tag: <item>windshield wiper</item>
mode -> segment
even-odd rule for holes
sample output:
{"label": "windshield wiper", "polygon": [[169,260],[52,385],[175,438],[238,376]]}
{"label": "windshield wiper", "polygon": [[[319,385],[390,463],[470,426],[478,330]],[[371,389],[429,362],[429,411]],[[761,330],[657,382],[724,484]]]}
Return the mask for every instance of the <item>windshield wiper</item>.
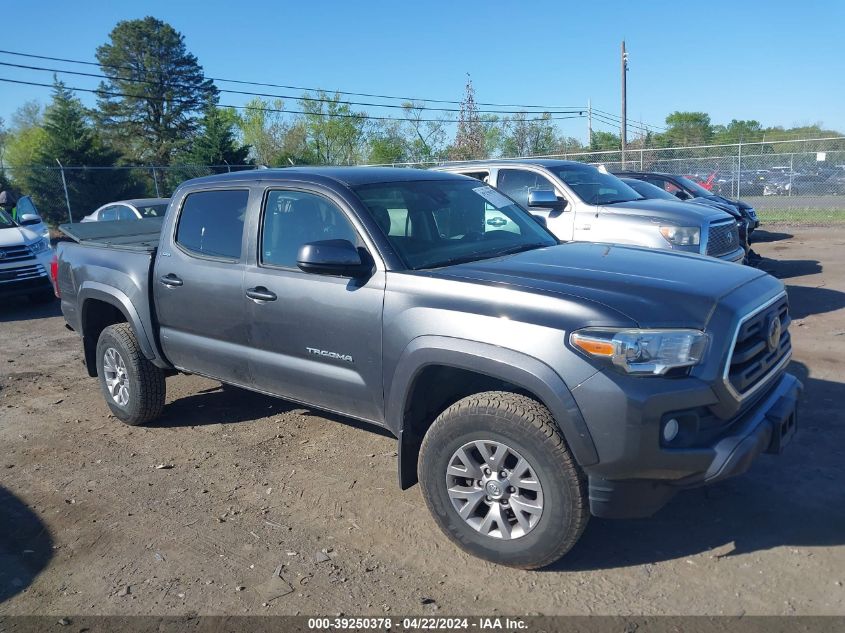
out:
{"label": "windshield wiper", "polygon": [[523,244],[489,253],[476,253],[458,257],[452,258],[421,267],[418,269],[426,269],[437,268],[493,258],[514,254],[547,246],[545,243],[532,243],[528,244]]}

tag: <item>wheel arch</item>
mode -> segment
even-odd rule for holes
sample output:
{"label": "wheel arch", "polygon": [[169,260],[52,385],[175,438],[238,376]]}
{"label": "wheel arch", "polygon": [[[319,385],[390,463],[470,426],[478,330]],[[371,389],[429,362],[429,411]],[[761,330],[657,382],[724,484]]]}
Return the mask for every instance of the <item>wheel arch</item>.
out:
{"label": "wheel arch", "polygon": [[114,288],[95,282],[87,282],[82,285],[78,294],[78,300],[80,307],[80,320],[86,369],[91,377],[97,376],[95,352],[98,338],[103,329],[113,324],[124,322],[129,324],[145,357],[156,363],[158,356],[138,313],[126,295]]}
{"label": "wheel arch", "polygon": [[[582,415],[564,380],[550,367],[538,359],[513,350],[489,344],[443,336],[422,336],[413,340],[401,355],[390,383],[386,405],[386,421],[398,437],[399,482],[403,490],[417,482],[417,463],[422,437],[436,415],[457,399],[480,391],[504,388],[530,395],[549,409],[579,465],[587,466],[598,462],[598,455]],[[437,383],[438,376],[450,386],[445,391],[455,397],[453,401],[437,402],[443,398],[422,398],[420,390]],[[456,377],[472,378],[473,389],[464,393]],[[420,402],[437,403],[440,411],[420,410]],[[445,374],[437,375],[443,369]]]}

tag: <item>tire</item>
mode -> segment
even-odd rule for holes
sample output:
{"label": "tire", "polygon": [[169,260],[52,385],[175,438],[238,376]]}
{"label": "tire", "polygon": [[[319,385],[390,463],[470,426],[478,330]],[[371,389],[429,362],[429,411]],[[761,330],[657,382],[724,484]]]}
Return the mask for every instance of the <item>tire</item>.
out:
{"label": "tire", "polygon": [[48,290],[45,290],[35,293],[28,295],[28,298],[31,303],[38,304],[44,304],[51,303],[57,300],[55,294],[52,289]]}
{"label": "tire", "polygon": [[[486,392],[463,398],[441,413],[428,430],[422,443],[418,465],[418,475],[426,505],[447,537],[470,554],[495,563],[525,569],[541,568],[555,562],[570,550],[585,529],[589,516],[586,478],[576,463],[548,409],[532,398],[511,392]],[[507,478],[501,480],[495,472],[484,474],[484,464],[491,465],[495,460],[485,461],[478,443],[498,460],[500,446],[507,448],[503,471]],[[473,478],[455,477],[455,473],[470,474],[471,467],[463,468],[469,460],[480,466],[482,478],[469,485]],[[467,521],[461,517],[456,503],[471,516]],[[532,513],[522,512],[517,520],[517,508],[531,508]],[[498,500],[486,494],[491,491],[503,494]],[[507,524],[502,528],[490,512]],[[524,458],[529,470],[519,458]]]}
{"label": "tire", "polygon": [[166,386],[164,372],[143,356],[134,333],[128,323],[121,323],[106,327],[100,334],[96,349],[97,371],[101,388],[106,402],[114,415],[128,425],[141,425],[153,420],[161,414],[164,406]]}

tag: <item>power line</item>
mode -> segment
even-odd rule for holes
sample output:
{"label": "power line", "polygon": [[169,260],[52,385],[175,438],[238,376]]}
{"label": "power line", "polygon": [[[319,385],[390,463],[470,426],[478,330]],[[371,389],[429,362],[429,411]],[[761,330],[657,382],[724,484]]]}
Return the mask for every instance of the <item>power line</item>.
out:
{"label": "power line", "polygon": [[[136,73],[138,69],[127,66],[104,64],[94,62],[26,53],[0,49],[0,53],[9,55],[60,62],[110,68],[118,70],[128,70]],[[416,102],[438,103],[460,105],[462,101],[412,97],[397,96],[369,93],[334,90],[337,94],[372,98],[389,99]],[[214,77],[206,77],[206,79],[217,82],[229,83],[315,92],[321,89],[289,85]],[[508,104],[477,102],[479,106],[521,108],[547,110],[584,109],[579,106],[558,106],[523,104]]]}
{"label": "power line", "polygon": [[[337,103],[356,106],[407,109],[405,105],[393,104],[384,104],[349,101],[338,101],[328,98],[276,94],[224,89],[217,88],[218,92],[259,97],[268,97],[284,99],[293,99],[301,101],[325,103]],[[7,62],[0,62],[0,66],[4,66],[23,69],[97,78],[102,79],[112,79],[106,75],[102,74],[26,65]],[[445,108],[421,106],[413,108],[419,110],[459,113],[460,108]],[[489,114],[523,114],[523,111],[495,110],[477,110],[478,113]],[[143,79],[127,78],[120,78],[121,81],[154,85],[160,84],[161,82]],[[550,114],[571,114],[581,110],[562,110],[543,112]],[[185,88],[187,84],[169,84]]]}
{"label": "power line", "polygon": [[[351,118],[369,120],[392,121],[424,122],[457,123],[456,119],[433,119],[377,116],[353,113],[346,114],[342,113],[312,112],[240,105],[218,104],[219,107],[287,114],[296,114],[343,118]],[[162,98],[85,88],[64,86],[67,89],[73,92],[85,92],[100,95],[124,97],[157,101],[168,101]],[[15,84],[52,88],[53,84],[12,79],[0,77],[0,81]],[[567,120],[581,117],[584,113],[580,112],[572,116],[526,119],[528,121]],[[189,101],[182,99],[170,99],[175,102],[186,103]]]}

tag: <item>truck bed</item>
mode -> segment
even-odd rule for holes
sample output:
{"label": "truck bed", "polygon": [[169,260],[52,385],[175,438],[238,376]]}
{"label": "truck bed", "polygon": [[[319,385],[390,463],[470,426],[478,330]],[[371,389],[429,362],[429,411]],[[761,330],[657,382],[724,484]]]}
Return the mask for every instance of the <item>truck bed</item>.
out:
{"label": "truck bed", "polygon": [[71,223],[60,225],[59,230],[79,244],[126,250],[152,252],[158,247],[164,217],[137,220],[107,221],[99,222]]}

